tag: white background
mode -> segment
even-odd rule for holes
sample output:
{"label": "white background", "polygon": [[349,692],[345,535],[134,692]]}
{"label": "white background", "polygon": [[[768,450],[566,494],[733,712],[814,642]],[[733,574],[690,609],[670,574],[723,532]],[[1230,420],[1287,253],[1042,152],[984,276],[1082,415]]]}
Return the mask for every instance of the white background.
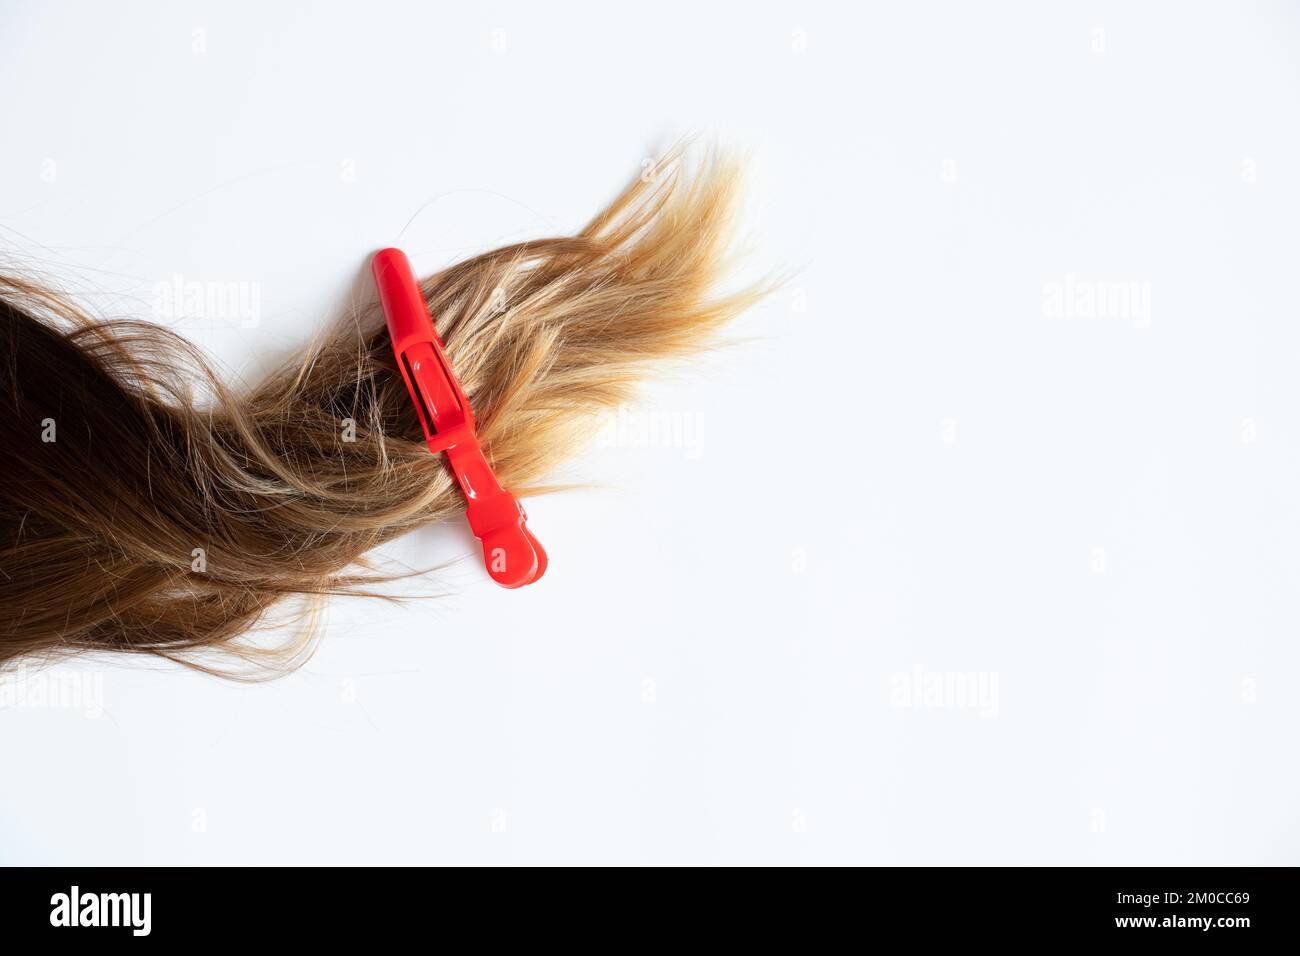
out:
{"label": "white background", "polygon": [[[260,290],[259,322],[173,321],[236,376],[254,380],[362,294],[368,254],[399,242],[425,273],[503,242],[574,230],[659,150],[693,130],[751,152],[754,173],[746,236],[755,270],[794,270],[790,284],[736,325],[741,342],[653,385],[636,408],[698,429],[693,443],[595,445],[562,475],[600,487],[528,501],[532,524],[553,558],[545,580],[519,593],[496,589],[471,559],[422,586],[451,596],[405,605],[334,601],[322,650],[300,674],[251,688],[128,659],[60,668],[102,685],[103,714],[11,701],[0,713],[0,861],[7,863],[1298,863],[1300,576],[1299,13],[1285,4],[730,4],[436,4],[130,3],[7,3],[0,35],[0,258],[61,283],[102,314],[151,316],[159,282],[247,282]],[[1054,310],[1050,291],[1070,278],[1084,291],[1122,282],[1150,294],[1149,310],[1087,318]],[[468,552],[462,528],[412,534],[390,550],[399,560],[426,564]],[[982,696],[959,697],[952,677],[973,674]]]}

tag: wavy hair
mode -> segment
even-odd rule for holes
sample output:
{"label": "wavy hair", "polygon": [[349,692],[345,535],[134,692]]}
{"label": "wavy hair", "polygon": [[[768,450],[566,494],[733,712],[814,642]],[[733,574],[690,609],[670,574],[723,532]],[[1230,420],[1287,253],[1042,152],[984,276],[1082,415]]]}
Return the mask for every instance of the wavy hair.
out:
{"label": "wavy hair", "polygon": [[[283,598],[305,596],[308,615],[330,593],[369,593],[385,577],[365,563],[365,554],[392,537],[463,512],[463,501],[440,456],[431,455],[395,362],[382,316],[371,304],[320,337],[301,358],[246,391],[228,387],[191,343],[152,322],[96,319],[34,282],[0,275],[0,665],[94,650],[154,655],[225,676],[255,679],[281,674],[307,659],[319,629],[309,624],[271,647],[252,639],[252,632]],[[689,173],[675,150],[652,177],[640,177],[576,235],[511,244],[452,266],[423,281],[424,297],[478,418],[480,438],[502,484],[524,497],[591,428],[593,414],[628,400],[630,389],[656,361],[700,349],[720,327],[763,293],[758,287],[722,294],[718,284],[729,264],[739,174],[736,162],[711,152]]]}

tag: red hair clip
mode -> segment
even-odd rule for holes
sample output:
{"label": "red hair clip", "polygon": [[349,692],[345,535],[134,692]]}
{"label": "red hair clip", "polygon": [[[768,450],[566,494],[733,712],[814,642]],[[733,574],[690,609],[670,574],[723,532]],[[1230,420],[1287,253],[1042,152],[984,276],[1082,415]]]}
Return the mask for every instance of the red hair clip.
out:
{"label": "red hair clip", "polygon": [[501,487],[479,444],[473,412],[448,359],[406,254],[395,248],[387,248],[374,255],[372,267],[397,362],[415,406],[431,453],[443,452],[465,498],[470,528],[483,545],[485,567],[493,580],[509,589],[529,584],[541,577],[547,566],[546,552],[526,526],[526,513],[515,497]]}

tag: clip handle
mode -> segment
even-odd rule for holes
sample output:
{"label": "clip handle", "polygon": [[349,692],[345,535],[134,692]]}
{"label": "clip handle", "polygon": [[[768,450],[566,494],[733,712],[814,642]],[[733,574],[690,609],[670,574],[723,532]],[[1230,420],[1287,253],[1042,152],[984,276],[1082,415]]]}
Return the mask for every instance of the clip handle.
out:
{"label": "clip handle", "polygon": [[541,577],[548,564],[546,552],[526,525],[527,515],[522,505],[499,484],[475,436],[468,441],[452,445],[446,449],[447,458],[466,500],[466,513],[472,532],[482,543],[485,568],[494,581],[507,588],[515,588],[531,583]]}

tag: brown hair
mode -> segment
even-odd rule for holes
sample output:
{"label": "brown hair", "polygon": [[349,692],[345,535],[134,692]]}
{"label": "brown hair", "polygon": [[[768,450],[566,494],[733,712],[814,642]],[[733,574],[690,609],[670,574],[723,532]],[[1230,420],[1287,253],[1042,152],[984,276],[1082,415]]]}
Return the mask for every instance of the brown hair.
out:
{"label": "brown hair", "polygon": [[[0,591],[0,663],[93,650],[152,654],[228,676],[270,677],[305,660],[316,629],[308,626],[289,643],[265,648],[247,636],[286,595],[308,596],[308,608],[330,593],[369,592],[380,576],[362,562],[366,552],[390,538],[463,511],[463,503],[440,456],[430,454],[394,359],[382,317],[373,305],[342,323],[293,362],[244,395],[225,385],[188,341],[149,322],[96,320],[30,281],[0,275]],[[446,269],[422,283],[426,301],[479,420],[479,434],[501,482],[526,496],[573,443],[589,432],[593,413],[624,401],[649,362],[690,352],[761,293],[756,288],[722,296],[715,285],[728,262],[737,165],[712,153],[688,176],[676,151],[649,177],[640,178],[574,237],[530,241],[491,251]],[[343,441],[346,419],[354,423],[355,440]],[[234,655],[219,667],[207,651]]]}

